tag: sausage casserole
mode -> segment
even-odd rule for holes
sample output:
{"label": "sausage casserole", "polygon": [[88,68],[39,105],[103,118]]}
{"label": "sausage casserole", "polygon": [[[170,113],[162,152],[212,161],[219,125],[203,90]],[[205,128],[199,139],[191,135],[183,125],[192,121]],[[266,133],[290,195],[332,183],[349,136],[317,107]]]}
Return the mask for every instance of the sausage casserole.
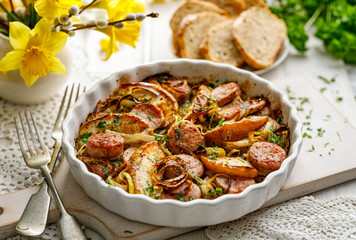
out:
{"label": "sausage casserole", "polygon": [[123,189],[131,194],[143,194],[155,199],[175,199],[183,201],[189,201],[200,198],[213,199],[226,194],[238,194],[249,186],[261,182],[271,172],[279,169],[288,152],[289,146],[289,128],[281,123],[281,113],[279,109],[271,109],[269,101],[262,96],[247,96],[236,82],[228,82],[217,86],[201,84],[189,85],[186,79],[178,78],[167,73],[161,73],[145,78],[142,82],[122,84],[115,93],[104,101],[99,101],[80,128],[76,140],[77,158],[85,163],[89,171],[98,175],[109,184]]}

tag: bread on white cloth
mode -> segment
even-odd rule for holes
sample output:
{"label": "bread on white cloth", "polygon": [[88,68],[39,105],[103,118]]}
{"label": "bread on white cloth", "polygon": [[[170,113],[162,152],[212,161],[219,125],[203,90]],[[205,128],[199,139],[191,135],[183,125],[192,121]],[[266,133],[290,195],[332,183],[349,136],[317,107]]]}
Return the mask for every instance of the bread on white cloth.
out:
{"label": "bread on white cloth", "polygon": [[233,35],[237,46],[240,52],[247,64],[256,69],[261,69],[266,68],[272,65],[285,40],[287,28],[285,22],[272,13],[270,10],[264,7],[255,6],[242,12],[238,18],[235,21],[233,25]]}

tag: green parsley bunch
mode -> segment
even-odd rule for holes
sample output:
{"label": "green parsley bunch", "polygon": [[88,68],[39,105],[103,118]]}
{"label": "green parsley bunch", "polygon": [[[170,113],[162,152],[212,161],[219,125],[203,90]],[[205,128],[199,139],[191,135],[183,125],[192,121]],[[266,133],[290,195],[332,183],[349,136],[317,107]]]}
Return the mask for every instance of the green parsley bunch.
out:
{"label": "green parsley bunch", "polygon": [[351,64],[356,64],[356,0],[277,0],[273,6],[270,6],[271,11],[277,15],[280,18],[285,20],[288,30],[288,37],[291,43],[298,51],[303,52],[307,51],[306,44],[308,40],[308,36],[306,32],[314,23],[316,27],[315,36],[322,40],[328,52],[337,58],[342,59]]}

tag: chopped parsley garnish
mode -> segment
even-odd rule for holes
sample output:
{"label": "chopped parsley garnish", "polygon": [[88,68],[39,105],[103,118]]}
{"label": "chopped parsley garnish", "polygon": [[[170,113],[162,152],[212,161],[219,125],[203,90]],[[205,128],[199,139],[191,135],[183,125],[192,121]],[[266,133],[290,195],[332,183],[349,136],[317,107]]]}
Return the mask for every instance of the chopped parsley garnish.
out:
{"label": "chopped parsley garnish", "polygon": [[218,153],[216,151],[219,147],[218,146],[214,146],[212,150],[212,155],[207,156],[208,160],[209,159],[217,160]]}
{"label": "chopped parsley garnish", "polygon": [[319,137],[323,137],[323,135],[325,132],[325,130],[321,128],[319,128],[317,129],[318,133],[317,133]]}
{"label": "chopped parsley garnish", "polygon": [[181,135],[181,131],[179,127],[174,127],[175,131],[176,133],[177,131],[176,139],[180,139]]}
{"label": "chopped parsley garnish", "polygon": [[215,189],[217,195],[221,196],[223,193],[223,189],[219,187]]}
{"label": "chopped parsley garnish", "polygon": [[327,89],[324,87],[320,89],[321,94],[322,93]]}
{"label": "chopped parsley garnish", "polygon": [[120,113],[123,109],[123,107],[121,105],[117,112],[118,113]]}
{"label": "chopped parsley garnish", "polygon": [[107,124],[106,121],[99,121],[98,125],[96,126],[99,128],[106,128]]}
{"label": "chopped parsley garnish", "polygon": [[324,144],[324,148],[325,148],[331,143],[328,142]]}
{"label": "chopped parsley garnish", "polygon": [[312,138],[312,136],[307,133],[303,133],[303,139],[305,137]]}
{"label": "chopped parsley garnish", "polygon": [[336,101],[337,99],[337,102],[340,102],[344,99],[341,97],[337,97]]}
{"label": "chopped parsley garnish", "polygon": [[181,192],[177,192],[179,193],[176,195],[178,195],[177,199],[180,201],[185,201],[185,198],[183,197]]}
{"label": "chopped parsley garnish", "polygon": [[138,116],[141,116],[141,113],[140,112],[136,112],[137,117]]}
{"label": "chopped parsley garnish", "polygon": [[279,136],[276,134],[272,132],[270,138],[269,137],[269,142],[271,142],[277,145],[279,145],[281,141],[280,136]]}
{"label": "chopped parsley garnish", "polygon": [[311,152],[315,150],[314,144],[313,146],[312,144],[311,149],[307,150],[307,152]]}
{"label": "chopped parsley garnish", "polygon": [[282,123],[280,122],[282,121],[280,117],[278,117],[277,119],[276,117],[276,122],[278,123]]}
{"label": "chopped parsley garnish", "polygon": [[113,164],[119,167],[124,163],[122,162],[120,162],[114,161]]}
{"label": "chopped parsley garnish", "polygon": [[128,122],[128,124],[131,124],[136,123],[136,120]]}
{"label": "chopped parsley garnish", "polygon": [[306,117],[304,118],[309,119],[311,118],[312,110],[310,110],[308,115],[306,115]]}
{"label": "chopped parsley garnish", "polygon": [[330,80],[322,76],[318,76],[318,78],[322,80],[327,84],[329,84],[335,82],[335,78],[331,78]]}
{"label": "chopped parsley garnish", "polygon": [[119,119],[118,118],[114,118],[113,121],[115,125],[118,125],[119,123]]}
{"label": "chopped parsley garnish", "polygon": [[151,121],[153,120],[153,117],[150,113],[148,116]]}
{"label": "chopped parsley garnish", "polygon": [[340,141],[341,141],[341,134],[340,136],[339,132],[336,132],[338,136]]}
{"label": "chopped parsley garnish", "polygon": [[222,127],[223,125],[224,120],[225,122],[225,118],[222,118],[219,122],[219,127]]}
{"label": "chopped parsley garnish", "polygon": [[87,143],[88,138],[93,134],[91,132],[87,132],[82,134],[78,137],[78,141],[80,141],[86,143]]}
{"label": "chopped parsley garnish", "polygon": [[104,168],[103,170],[106,175],[109,176],[109,172],[108,172],[107,168]]}
{"label": "chopped parsley garnish", "polygon": [[154,189],[154,185],[152,184],[151,186],[147,180],[147,186],[149,187],[143,188],[143,192],[146,196],[146,191],[148,191],[148,195],[151,196],[153,195]]}

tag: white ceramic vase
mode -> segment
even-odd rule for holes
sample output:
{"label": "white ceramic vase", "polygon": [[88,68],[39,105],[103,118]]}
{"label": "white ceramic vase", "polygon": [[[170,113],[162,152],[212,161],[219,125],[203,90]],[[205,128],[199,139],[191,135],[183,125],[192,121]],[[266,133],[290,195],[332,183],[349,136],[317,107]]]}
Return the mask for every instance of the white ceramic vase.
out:
{"label": "white ceramic vase", "polygon": [[[18,69],[16,70],[10,71],[5,74],[0,72],[0,98],[12,103],[19,104],[27,105],[38,104],[43,103],[49,100],[57,94],[66,84],[70,74],[71,70],[71,62],[72,58],[69,49],[65,46],[62,50],[57,56],[61,61],[65,65],[67,73],[66,75],[60,75],[49,73],[44,77],[40,77],[31,87],[27,87],[24,82],[23,78],[21,77]],[[13,49],[9,41],[8,37],[0,33],[0,58],[4,57],[7,53]]]}

